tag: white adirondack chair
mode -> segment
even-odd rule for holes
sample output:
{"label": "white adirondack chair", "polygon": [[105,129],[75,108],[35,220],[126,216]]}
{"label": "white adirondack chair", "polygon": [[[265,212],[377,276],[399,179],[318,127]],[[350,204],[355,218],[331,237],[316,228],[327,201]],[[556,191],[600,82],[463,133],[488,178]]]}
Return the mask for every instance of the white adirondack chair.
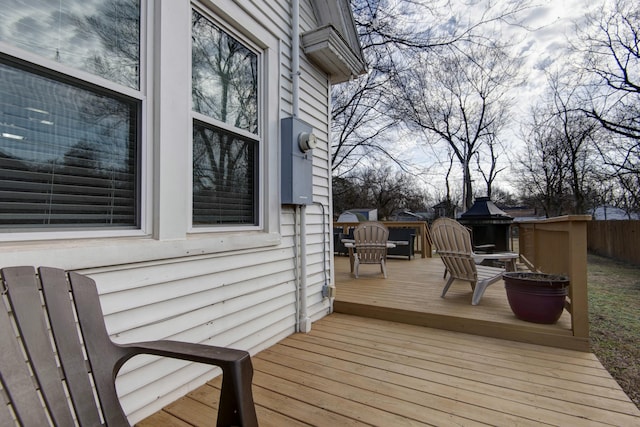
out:
{"label": "white adirondack chair", "polygon": [[387,279],[387,273],[385,264],[387,252],[387,244],[389,232],[387,228],[382,224],[377,222],[366,222],[359,225],[354,231],[355,248],[354,261],[354,269],[355,277],[358,278],[360,264],[380,264],[383,275]]}
{"label": "white adirondack chair", "polygon": [[473,253],[470,233],[468,229],[456,221],[448,218],[438,218],[431,227],[431,234],[435,247],[445,266],[445,275],[449,273],[449,278],[445,285],[441,296],[444,298],[452,283],[457,279],[470,282],[473,292],[472,305],[478,304],[488,286],[501,279],[505,270],[501,268],[477,265]]}

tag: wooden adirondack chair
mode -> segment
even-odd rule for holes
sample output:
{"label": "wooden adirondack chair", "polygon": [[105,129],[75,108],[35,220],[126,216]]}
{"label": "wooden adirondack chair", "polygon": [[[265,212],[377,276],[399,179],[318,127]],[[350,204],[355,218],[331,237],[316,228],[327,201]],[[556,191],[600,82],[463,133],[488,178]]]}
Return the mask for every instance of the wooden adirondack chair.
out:
{"label": "wooden adirondack chair", "polygon": [[[115,377],[125,361],[138,354],[151,354],[219,366],[224,373],[218,412],[217,426],[237,425],[258,426],[251,388],[253,371],[249,353],[244,351],[175,341],[155,341],[127,344],[116,344],[110,340],[105,326],[95,282],[86,276],[58,269],[42,267],[36,272],[33,267],[12,267],[1,269],[3,294],[7,296],[0,305],[0,378],[1,382],[0,397],[0,426],[12,426],[16,424],[29,427],[53,425],[59,427],[73,426],[76,422],[81,426],[129,426],[128,421],[120,405],[115,387]],[[88,358],[84,357],[83,344]]]}
{"label": "wooden adirondack chair", "polygon": [[386,266],[385,264],[387,252],[387,245],[389,230],[383,224],[375,222],[366,222],[361,224],[354,230],[355,250],[354,269],[355,277],[358,278],[360,264],[380,264],[383,275],[387,278]]}
{"label": "wooden adirondack chair", "polygon": [[437,218],[431,228],[431,236],[437,252],[445,265],[445,278],[447,273],[451,275],[445,285],[441,296],[444,298],[454,280],[458,279],[470,282],[473,292],[472,305],[477,305],[488,286],[501,279],[505,270],[500,268],[477,265],[473,253],[470,233],[468,229],[456,221],[448,218]]}

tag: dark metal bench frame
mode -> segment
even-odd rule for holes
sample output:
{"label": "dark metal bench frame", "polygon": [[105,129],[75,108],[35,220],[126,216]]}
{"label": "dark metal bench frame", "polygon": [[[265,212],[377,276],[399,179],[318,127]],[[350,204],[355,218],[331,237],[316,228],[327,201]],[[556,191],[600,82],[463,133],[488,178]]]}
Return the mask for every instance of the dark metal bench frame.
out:
{"label": "dark metal bench frame", "polygon": [[[1,269],[3,301],[0,308],[0,383],[0,426],[13,426],[16,419],[22,426],[72,426],[76,422],[82,426],[128,426],[129,422],[120,405],[115,386],[115,379],[119,370],[128,359],[139,354],[149,354],[214,365],[223,369],[223,379],[218,412],[217,426],[237,425],[256,426],[257,422],[251,387],[253,372],[250,356],[246,351],[197,344],[163,340],[128,344],[117,344],[111,341],[106,329],[95,282],[87,276],[54,268],[40,267],[37,275],[34,267],[11,267]],[[83,347],[88,357],[84,356]]]}

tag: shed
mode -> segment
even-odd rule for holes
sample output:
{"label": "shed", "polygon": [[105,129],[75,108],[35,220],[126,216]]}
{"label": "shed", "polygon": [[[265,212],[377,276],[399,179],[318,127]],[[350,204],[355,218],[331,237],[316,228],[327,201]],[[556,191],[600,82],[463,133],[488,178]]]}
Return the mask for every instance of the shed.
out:
{"label": "shed", "polygon": [[338,217],[337,222],[360,222],[360,219],[357,214],[347,211],[348,212],[344,212]]}

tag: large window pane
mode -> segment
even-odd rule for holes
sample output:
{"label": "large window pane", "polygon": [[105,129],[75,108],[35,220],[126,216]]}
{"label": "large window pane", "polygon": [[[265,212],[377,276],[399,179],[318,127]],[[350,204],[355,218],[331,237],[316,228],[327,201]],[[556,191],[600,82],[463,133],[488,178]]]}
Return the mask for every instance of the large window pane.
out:
{"label": "large window pane", "polygon": [[139,102],[121,97],[55,80],[14,64],[0,62],[0,229],[67,228],[76,226],[89,227],[133,227],[138,225],[137,133]]}
{"label": "large window pane", "polygon": [[193,131],[193,226],[202,226],[220,224],[237,224],[256,225],[256,195],[255,191],[256,173],[256,142],[196,122]]}
{"label": "large window pane", "polygon": [[194,111],[241,129],[258,134],[257,84],[257,55],[220,29],[196,11],[193,11],[192,20],[192,102]]}
{"label": "large window pane", "polygon": [[135,89],[139,89],[140,47],[140,0],[0,0],[0,41],[4,42],[75,68],[83,70]]}
{"label": "large window pane", "polygon": [[[229,225],[257,225],[257,195],[258,122],[258,56],[240,42],[223,31],[198,12],[192,11],[192,107],[194,111],[210,118],[193,122],[193,213],[192,222],[194,226]],[[256,138],[248,137],[246,131],[255,134]],[[240,130],[245,132],[233,132],[233,128]]]}

